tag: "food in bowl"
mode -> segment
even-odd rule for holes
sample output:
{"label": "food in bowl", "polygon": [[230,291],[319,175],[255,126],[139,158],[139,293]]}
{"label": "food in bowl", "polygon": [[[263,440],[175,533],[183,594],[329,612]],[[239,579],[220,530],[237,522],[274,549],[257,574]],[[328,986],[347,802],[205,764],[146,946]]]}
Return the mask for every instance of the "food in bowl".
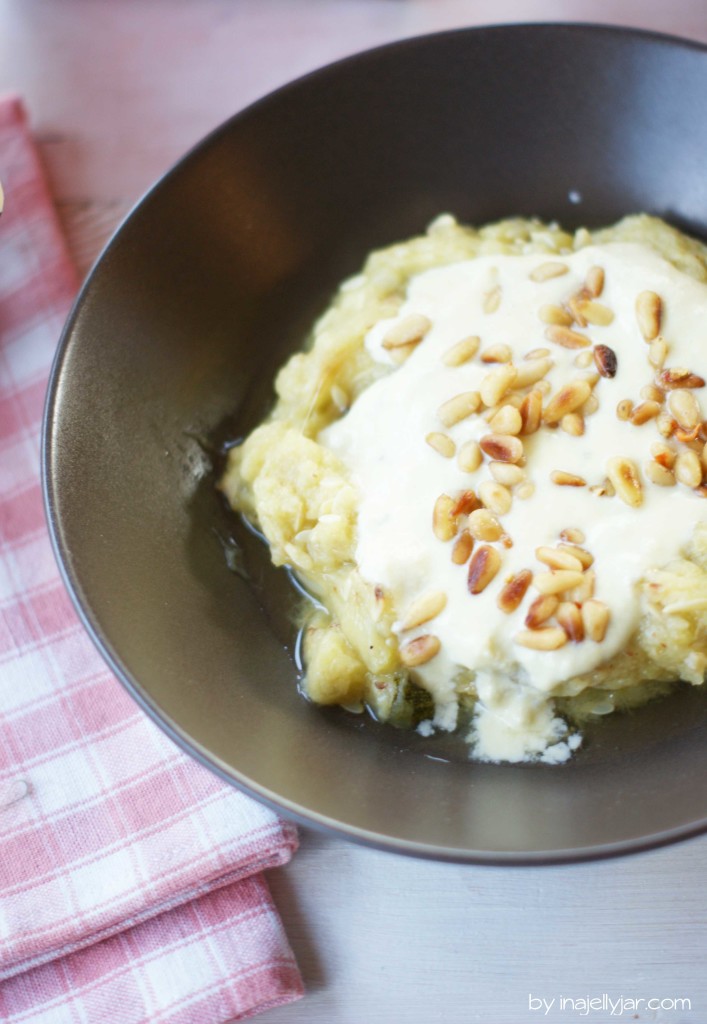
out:
{"label": "food in bowl", "polygon": [[330,308],[315,325],[307,349],[293,356],[276,377],[277,400],[267,420],[232,450],[220,485],[231,505],[264,534],[276,564],[289,566],[313,599],[306,614],[304,693],[315,702],[369,710],[379,719],[421,731],[465,729],[474,757],[494,761],[565,761],[580,744],[582,721],[646,701],[679,680],[702,685],[707,667],[707,513],[705,471],[707,353],[702,335],[707,316],[707,247],[653,217],[637,214],[603,230],[567,232],[557,225],[513,218],[475,230],[444,214],[421,236],[371,254],[360,274],[343,283]]}

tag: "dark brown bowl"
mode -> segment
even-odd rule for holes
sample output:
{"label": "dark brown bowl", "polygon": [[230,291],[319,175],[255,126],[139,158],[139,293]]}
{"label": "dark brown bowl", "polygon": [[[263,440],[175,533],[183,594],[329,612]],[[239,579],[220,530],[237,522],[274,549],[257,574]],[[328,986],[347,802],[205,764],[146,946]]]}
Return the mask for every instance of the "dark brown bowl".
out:
{"label": "dark brown bowl", "polygon": [[182,746],[223,777],[304,822],[394,851],[469,862],[538,863],[577,860],[636,851],[707,830],[707,701],[694,688],[596,726],[573,761],[562,767],[472,764],[455,744],[424,746],[419,738],[340,711],[322,711],[297,693],[291,587],[284,573],[269,569],[263,548],[229,519],[213,488],[219,445],[255,423],[270,401],[272,372],[297,345],[341,278],[357,269],[370,249],[419,232],[442,210],[474,224],[513,214],[555,218],[568,226],[604,224],[643,209],[707,238],[707,50],[676,39],[602,27],[536,25],[457,31],[398,43],[338,63],[287,86],[228,121],[163,178],[120,228],[93,270],[68,321],[53,372],[46,410],[44,472],[49,523],[64,576],[88,630],[111,666],[146,711]]}

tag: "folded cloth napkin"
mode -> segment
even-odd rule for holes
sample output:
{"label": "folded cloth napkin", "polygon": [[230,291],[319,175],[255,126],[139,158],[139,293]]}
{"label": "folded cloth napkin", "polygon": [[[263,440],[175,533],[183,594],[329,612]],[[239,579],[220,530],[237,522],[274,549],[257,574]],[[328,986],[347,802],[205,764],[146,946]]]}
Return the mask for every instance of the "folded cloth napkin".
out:
{"label": "folded cloth napkin", "polygon": [[44,522],[38,467],[40,422],[48,371],[61,327],[77,285],[19,99],[0,100],[0,177],[5,189],[5,211],[0,221],[0,1020],[14,1024],[213,1024],[240,1019],[302,995],[301,980],[261,871],[286,862],[296,848],[296,830],[264,807],[224,784],[174,746],[138,708],[106,668],[79,623],[58,575]]}

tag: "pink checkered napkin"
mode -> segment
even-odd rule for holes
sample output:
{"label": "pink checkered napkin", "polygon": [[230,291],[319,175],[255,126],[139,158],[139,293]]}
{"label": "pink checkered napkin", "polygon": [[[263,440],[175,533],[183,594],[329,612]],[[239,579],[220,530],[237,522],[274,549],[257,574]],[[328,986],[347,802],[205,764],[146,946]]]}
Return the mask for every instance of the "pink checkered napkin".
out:
{"label": "pink checkered napkin", "polygon": [[5,188],[5,212],[0,220],[0,1020],[13,1024],[221,1024],[301,996],[301,979],[260,871],[287,862],[296,846],[296,830],[269,810],[231,788],[179,751],[144,715],[107,670],[79,623],[57,573],[45,526],[38,471],[40,421],[49,365],[76,283],[18,99],[0,100],[0,176]]}

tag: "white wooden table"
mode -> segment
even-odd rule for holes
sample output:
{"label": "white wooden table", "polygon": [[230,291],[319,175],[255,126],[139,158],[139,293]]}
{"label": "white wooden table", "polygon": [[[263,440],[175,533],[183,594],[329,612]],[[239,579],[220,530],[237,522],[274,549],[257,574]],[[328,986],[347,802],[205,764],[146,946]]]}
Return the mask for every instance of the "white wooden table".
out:
{"label": "white wooden table", "polygon": [[[414,1024],[523,1024],[534,1021],[660,1021],[666,1024],[707,1024],[707,838],[629,859],[565,868],[476,868],[420,862],[373,851],[303,829],[301,849],[289,867],[271,874],[271,886],[309,990],[304,1001],[261,1015],[262,1024],[392,1024],[402,1020]],[[631,24],[707,41],[707,2],[701,0],[507,0],[503,3],[486,0],[0,0],[0,90],[17,90],[26,98],[78,268],[85,272],[114,226],[152,181],[212,127],[250,101],[299,74],[357,50],[400,37],[456,26],[504,21],[575,20]],[[561,998],[603,997],[690,1000],[690,1009],[602,1011],[559,1010]],[[548,1013],[537,1000],[556,1000]]]}

